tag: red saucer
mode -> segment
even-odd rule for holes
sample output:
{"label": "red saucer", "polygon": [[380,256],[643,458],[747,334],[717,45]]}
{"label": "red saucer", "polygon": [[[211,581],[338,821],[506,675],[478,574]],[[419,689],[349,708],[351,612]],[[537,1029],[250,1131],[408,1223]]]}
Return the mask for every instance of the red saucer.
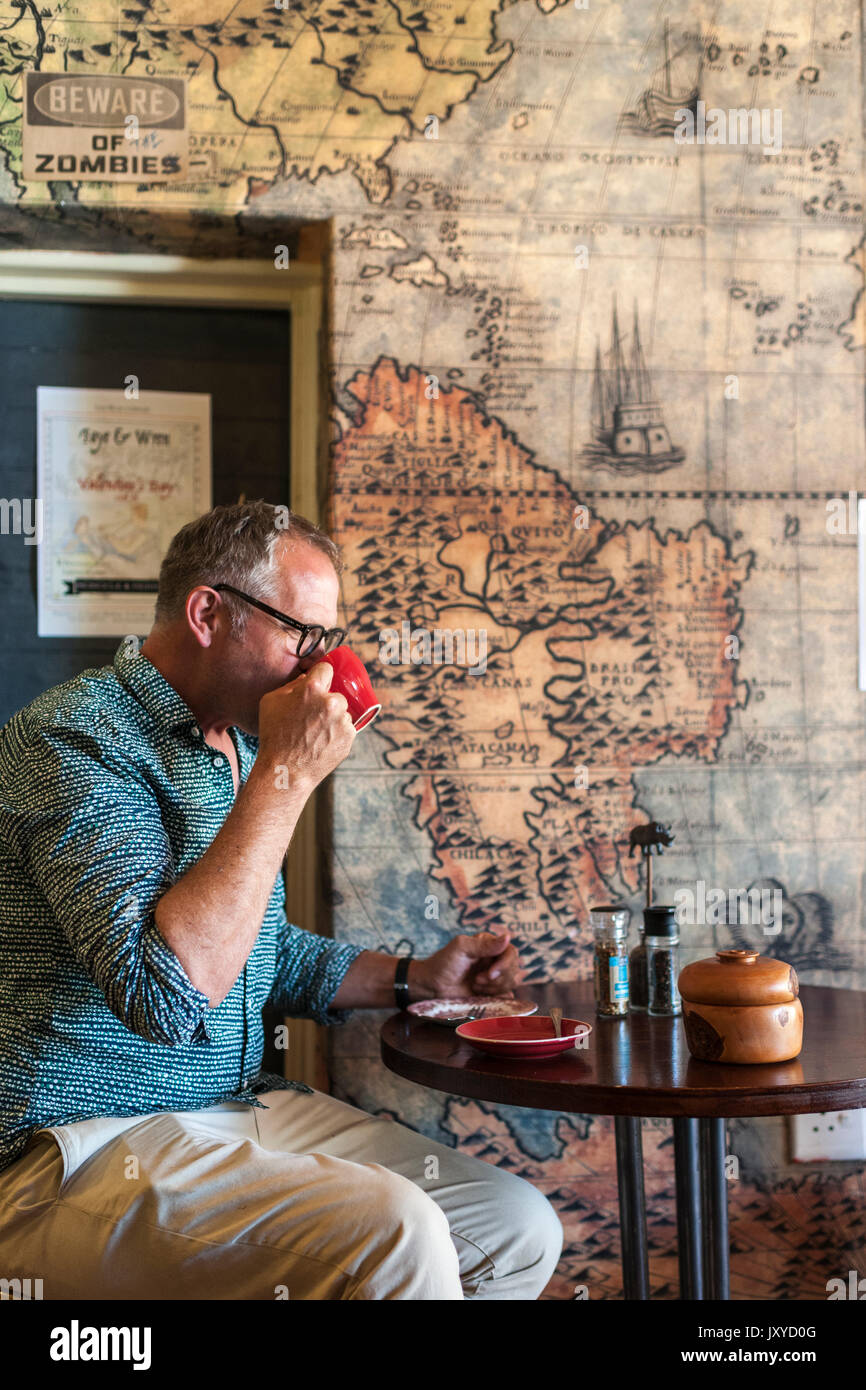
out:
{"label": "red saucer", "polygon": [[505,1017],[473,1020],[457,1026],[456,1034],[480,1050],[493,1055],[539,1060],[553,1057],[575,1047],[577,1040],[593,1031],[591,1025],[579,1020],[563,1018],[561,1022],[562,1037],[556,1038],[552,1017],[539,1014],[531,1017]]}

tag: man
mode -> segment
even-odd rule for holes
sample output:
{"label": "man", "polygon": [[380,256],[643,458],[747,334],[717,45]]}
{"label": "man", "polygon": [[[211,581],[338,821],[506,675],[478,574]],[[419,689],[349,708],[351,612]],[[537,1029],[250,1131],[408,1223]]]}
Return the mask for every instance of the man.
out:
{"label": "man", "polygon": [[[46,1299],[536,1299],[562,1252],[562,1226],[545,1196],[520,1178],[298,1083],[261,1071],[263,1005],[328,1024],[342,1024],[354,1008],[388,1008],[395,1000],[396,957],[300,930],[286,922],[280,870],[301,810],[314,787],[347,757],[356,738],[344,696],[330,690],[332,668],[315,660],[343,637],[336,627],[341,562],[335,544],[311,523],[261,502],[216,508],[179,531],[162,563],[154,625],[139,652],[125,639],[110,666],[90,670],[38,697],[0,730],[0,1273],[7,1278],[41,1277]],[[407,970],[409,999],[509,991],[521,976],[517,953],[504,935],[459,936]]]}

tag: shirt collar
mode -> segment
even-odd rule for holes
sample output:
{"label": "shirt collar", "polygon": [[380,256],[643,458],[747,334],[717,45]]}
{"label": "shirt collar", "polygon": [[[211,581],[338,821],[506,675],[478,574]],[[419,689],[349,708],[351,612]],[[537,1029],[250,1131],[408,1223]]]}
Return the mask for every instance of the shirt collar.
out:
{"label": "shirt collar", "polygon": [[[179,694],[152,662],[125,637],[115,653],[113,664],[118,680],[139,702],[157,725],[169,730],[199,726],[196,716]],[[254,752],[257,748],[259,739],[232,725]]]}

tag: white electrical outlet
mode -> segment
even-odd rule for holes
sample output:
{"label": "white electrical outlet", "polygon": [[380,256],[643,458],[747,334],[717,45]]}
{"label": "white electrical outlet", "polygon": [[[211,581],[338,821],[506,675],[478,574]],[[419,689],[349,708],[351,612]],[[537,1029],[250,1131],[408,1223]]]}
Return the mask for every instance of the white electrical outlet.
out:
{"label": "white electrical outlet", "polygon": [[791,1116],[792,1158],[794,1162],[811,1162],[866,1159],[866,1109],[846,1110]]}

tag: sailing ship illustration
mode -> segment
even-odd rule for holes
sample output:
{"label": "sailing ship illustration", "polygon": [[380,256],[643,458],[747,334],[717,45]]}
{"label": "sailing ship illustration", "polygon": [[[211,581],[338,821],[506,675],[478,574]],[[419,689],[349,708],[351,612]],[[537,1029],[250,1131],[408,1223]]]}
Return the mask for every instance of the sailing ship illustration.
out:
{"label": "sailing ship illustration", "polygon": [[582,450],[581,459],[593,468],[603,468],[624,475],[640,472],[661,472],[685,460],[685,450],[673,444],[664,420],[660,402],[654,398],[654,391],[641,344],[637,303],[634,307],[634,322],[630,354],[626,353],[620,335],[616,303],[614,299],[610,350],[604,356],[597,341],[593,380],[591,418],[593,438]]}
{"label": "sailing ship illustration", "polygon": [[[669,21],[665,18],[663,42],[664,60],[652,76],[648,87],[640,94],[634,110],[625,114],[624,125],[634,132],[654,136],[672,135],[682,119],[677,117],[676,112],[686,108],[696,115],[699,96],[699,84],[702,53],[698,55],[697,70],[694,64],[695,40],[689,39],[677,52],[671,53]],[[689,62],[691,71],[683,74],[684,63],[680,61],[687,50],[692,56]]]}

